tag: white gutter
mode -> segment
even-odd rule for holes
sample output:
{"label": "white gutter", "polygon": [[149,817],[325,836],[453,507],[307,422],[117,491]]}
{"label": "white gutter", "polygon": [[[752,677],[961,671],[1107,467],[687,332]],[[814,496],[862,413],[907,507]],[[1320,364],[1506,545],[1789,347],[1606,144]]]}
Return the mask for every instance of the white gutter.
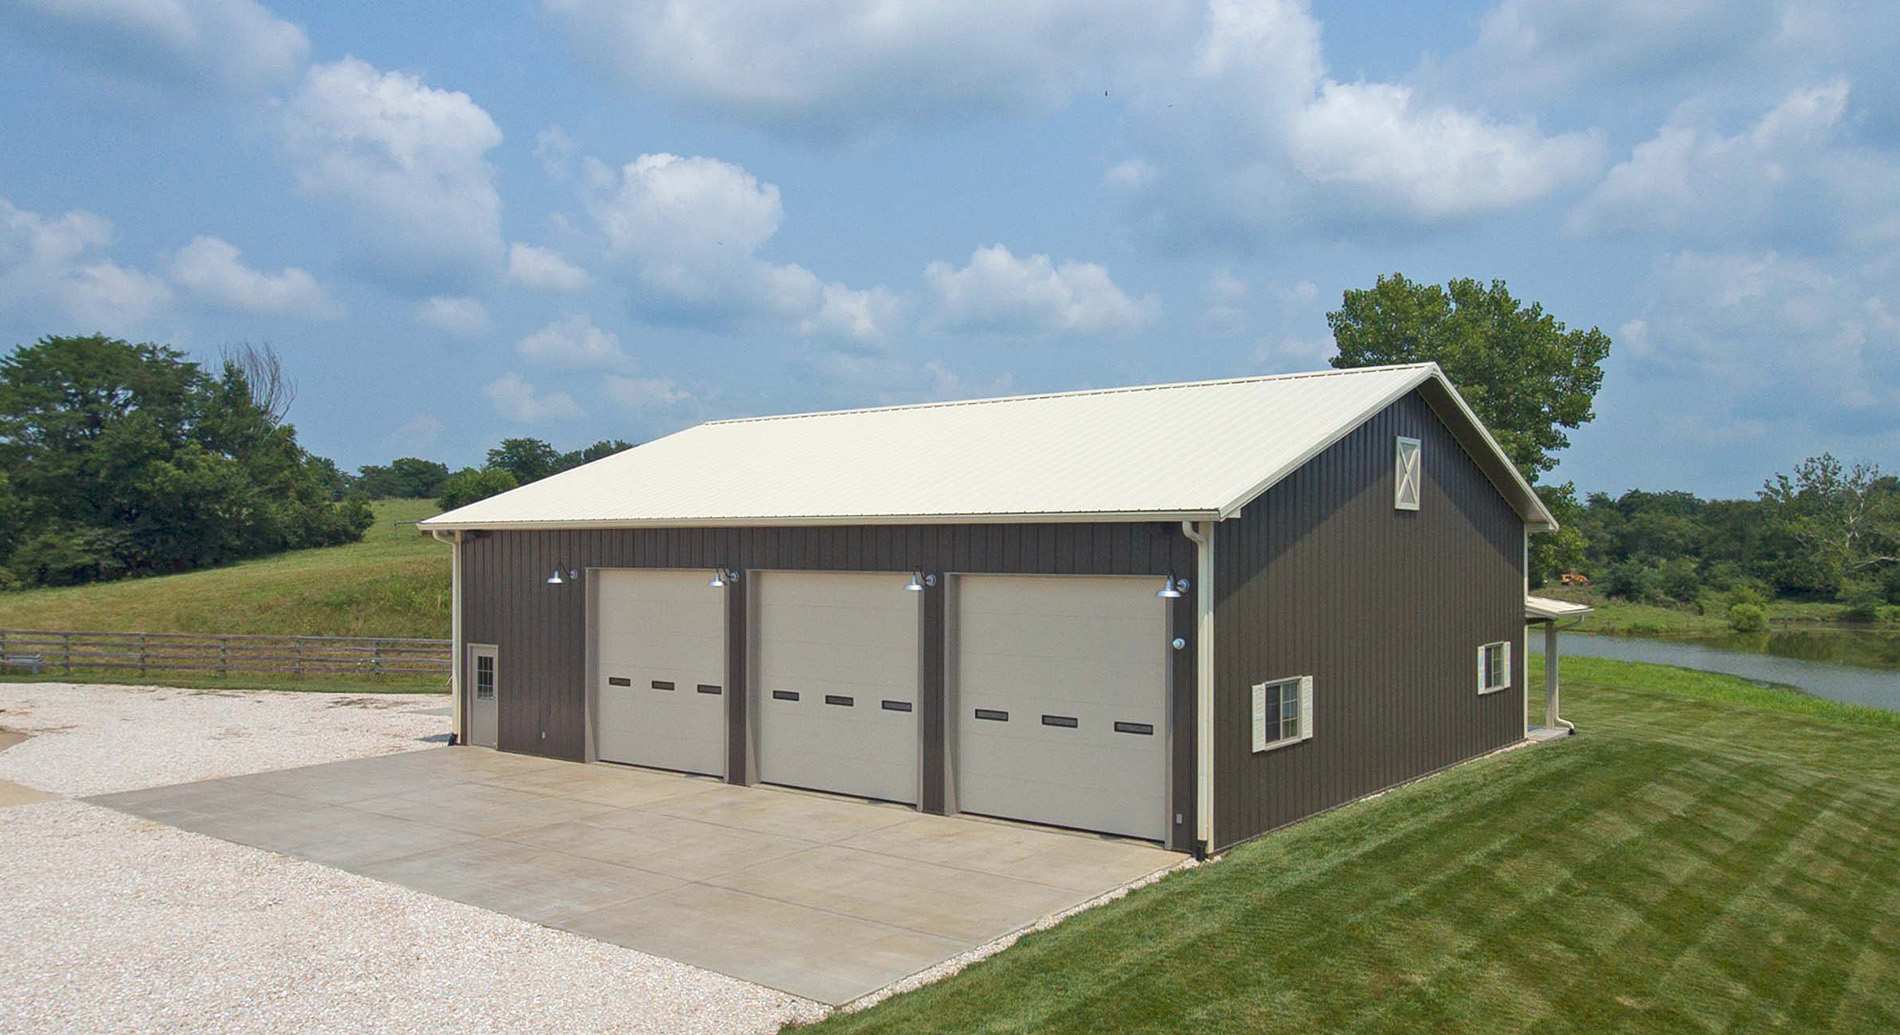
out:
{"label": "white gutter", "polygon": [[1213,522],[1196,523],[1184,520],[1181,524],[1183,534],[1197,545],[1197,572],[1195,583],[1197,620],[1196,717],[1196,838],[1202,853],[1213,849],[1214,683],[1214,563]]}
{"label": "white gutter", "polygon": [[457,743],[466,743],[466,726],[463,711],[463,660],[464,642],[462,612],[462,533],[459,529],[451,532],[430,529],[430,535],[438,541],[451,544],[453,552],[452,557],[451,609],[452,613],[451,648],[451,701],[452,731]]}
{"label": "white gutter", "polygon": [[1544,724],[1548,727],[1561,727],[1573,734],[1576,730],[1575,725],[1560,716],[1560,697],[1561,691],[1559,633],[1574,629],[1583,623],[1586,617],[1579,617],[1572,622],[1560,627],[1555,619],[1545,622],[1546,707]]}

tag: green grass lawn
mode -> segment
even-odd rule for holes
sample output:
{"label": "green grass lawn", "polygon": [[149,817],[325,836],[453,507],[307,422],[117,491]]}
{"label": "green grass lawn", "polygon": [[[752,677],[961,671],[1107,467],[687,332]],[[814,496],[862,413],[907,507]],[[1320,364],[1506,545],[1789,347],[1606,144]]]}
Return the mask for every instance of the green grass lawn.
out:
{"label": "green grass lawn", "polygon": [[416,532],[411,522],[438,512],[431,500],[391,500],[375,503],[376,522],[359,544],[298,551],[190,573],[91,585],[0,593],[0,628],[101,631],[188,632],[447,638],[450,634],[450,548]]}
{"label": "green grass lawn", "polygon": [[1148,1032],[1507,1033],[1892,1032],[1900,1030],[1900,715],[1826,702],[1713,674],[1596,659],[1565,661],[1567,709],[1583,735],[1481,760],[1283,830],[1042,933],[948,980],[816,1026],[816,1032]]}

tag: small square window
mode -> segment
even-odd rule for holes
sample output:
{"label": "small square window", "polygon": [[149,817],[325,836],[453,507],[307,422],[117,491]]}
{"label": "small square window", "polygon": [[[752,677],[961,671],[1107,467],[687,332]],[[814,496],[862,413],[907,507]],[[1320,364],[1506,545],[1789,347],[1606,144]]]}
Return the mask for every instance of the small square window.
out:
{"label": "small square window", "polygon": [[1297,743],[1313,738],[1313,681],[1311,677],[1295,677],[1253,685],[1253,751],[1260,752]]}
{"label": "small square window", "polygon": [[1512,669],[1511,646],[1508,640],[1486,644],[1480,647],[1478,653],[1478,693],[1489,693],[1507,689],[1512,683]]}

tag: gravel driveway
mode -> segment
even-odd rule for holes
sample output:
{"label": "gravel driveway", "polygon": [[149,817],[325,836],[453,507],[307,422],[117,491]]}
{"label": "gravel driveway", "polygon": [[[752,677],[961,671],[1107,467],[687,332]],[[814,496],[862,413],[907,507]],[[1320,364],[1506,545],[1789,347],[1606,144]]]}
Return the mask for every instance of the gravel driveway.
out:
{"label": "gravel driveway", "polygon": [[[317,865],[178,830],[73,800],[0,808],[0,900],[8,906],[0,937],[0,1032],[764,1032],[820,1014],[816,1004],[727,977]],[[0,755],[0,779],[67,794],[94,794],[407,750],[428,750],[443,730],[442,697],[213,692],[60,684],[0,684],[0,725],[35,735]]]}

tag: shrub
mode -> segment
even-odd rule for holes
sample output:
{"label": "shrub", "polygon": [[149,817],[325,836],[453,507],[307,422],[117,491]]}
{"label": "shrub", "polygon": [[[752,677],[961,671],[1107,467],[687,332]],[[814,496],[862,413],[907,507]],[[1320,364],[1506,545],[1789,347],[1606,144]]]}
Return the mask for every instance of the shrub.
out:
{"label": "shrub", "polygon": [[1605,587],[1610,595],[1634,602],[1644,602],[1653,599],[1656,594],[1657,575],[1655,569],[1639,561],[1627,560],[1611,566],[1606,574]]}
{"label": "shrub", "polygon": [[1844,620],[1852,622],[1874,622],[1880,619],[1882,607],[1885,602],[1883,588],[1872,580],[1855,580],[1845,584],[1842,593],[1842,601],[1846,606],[1842,616]]}
{"label": "shrub", "polygon": [[1675,557],[1666,562],[1658,569],[1656,585],[1660,592],[1675,601],[1686,603],[1694,600],[1701,589],[1701,582],[1695,560],[1689,557]]}
{"label": "shrub", "polygon": [[1766,608],[1759,604],[1749,603],[1735,603],[1729,608],[1728,619],[1730,627],[1736,632],[1753,633],[1765,631],[1768,626]]}
{"label": "shrub", "polygon": [[1767,592],[1756,583],[1750,582],[1739,582],[1730,588],[1726,595],[1727,603],[1731,606],[1739,604],[1748,604],[1765,609],[1769,598]]}

